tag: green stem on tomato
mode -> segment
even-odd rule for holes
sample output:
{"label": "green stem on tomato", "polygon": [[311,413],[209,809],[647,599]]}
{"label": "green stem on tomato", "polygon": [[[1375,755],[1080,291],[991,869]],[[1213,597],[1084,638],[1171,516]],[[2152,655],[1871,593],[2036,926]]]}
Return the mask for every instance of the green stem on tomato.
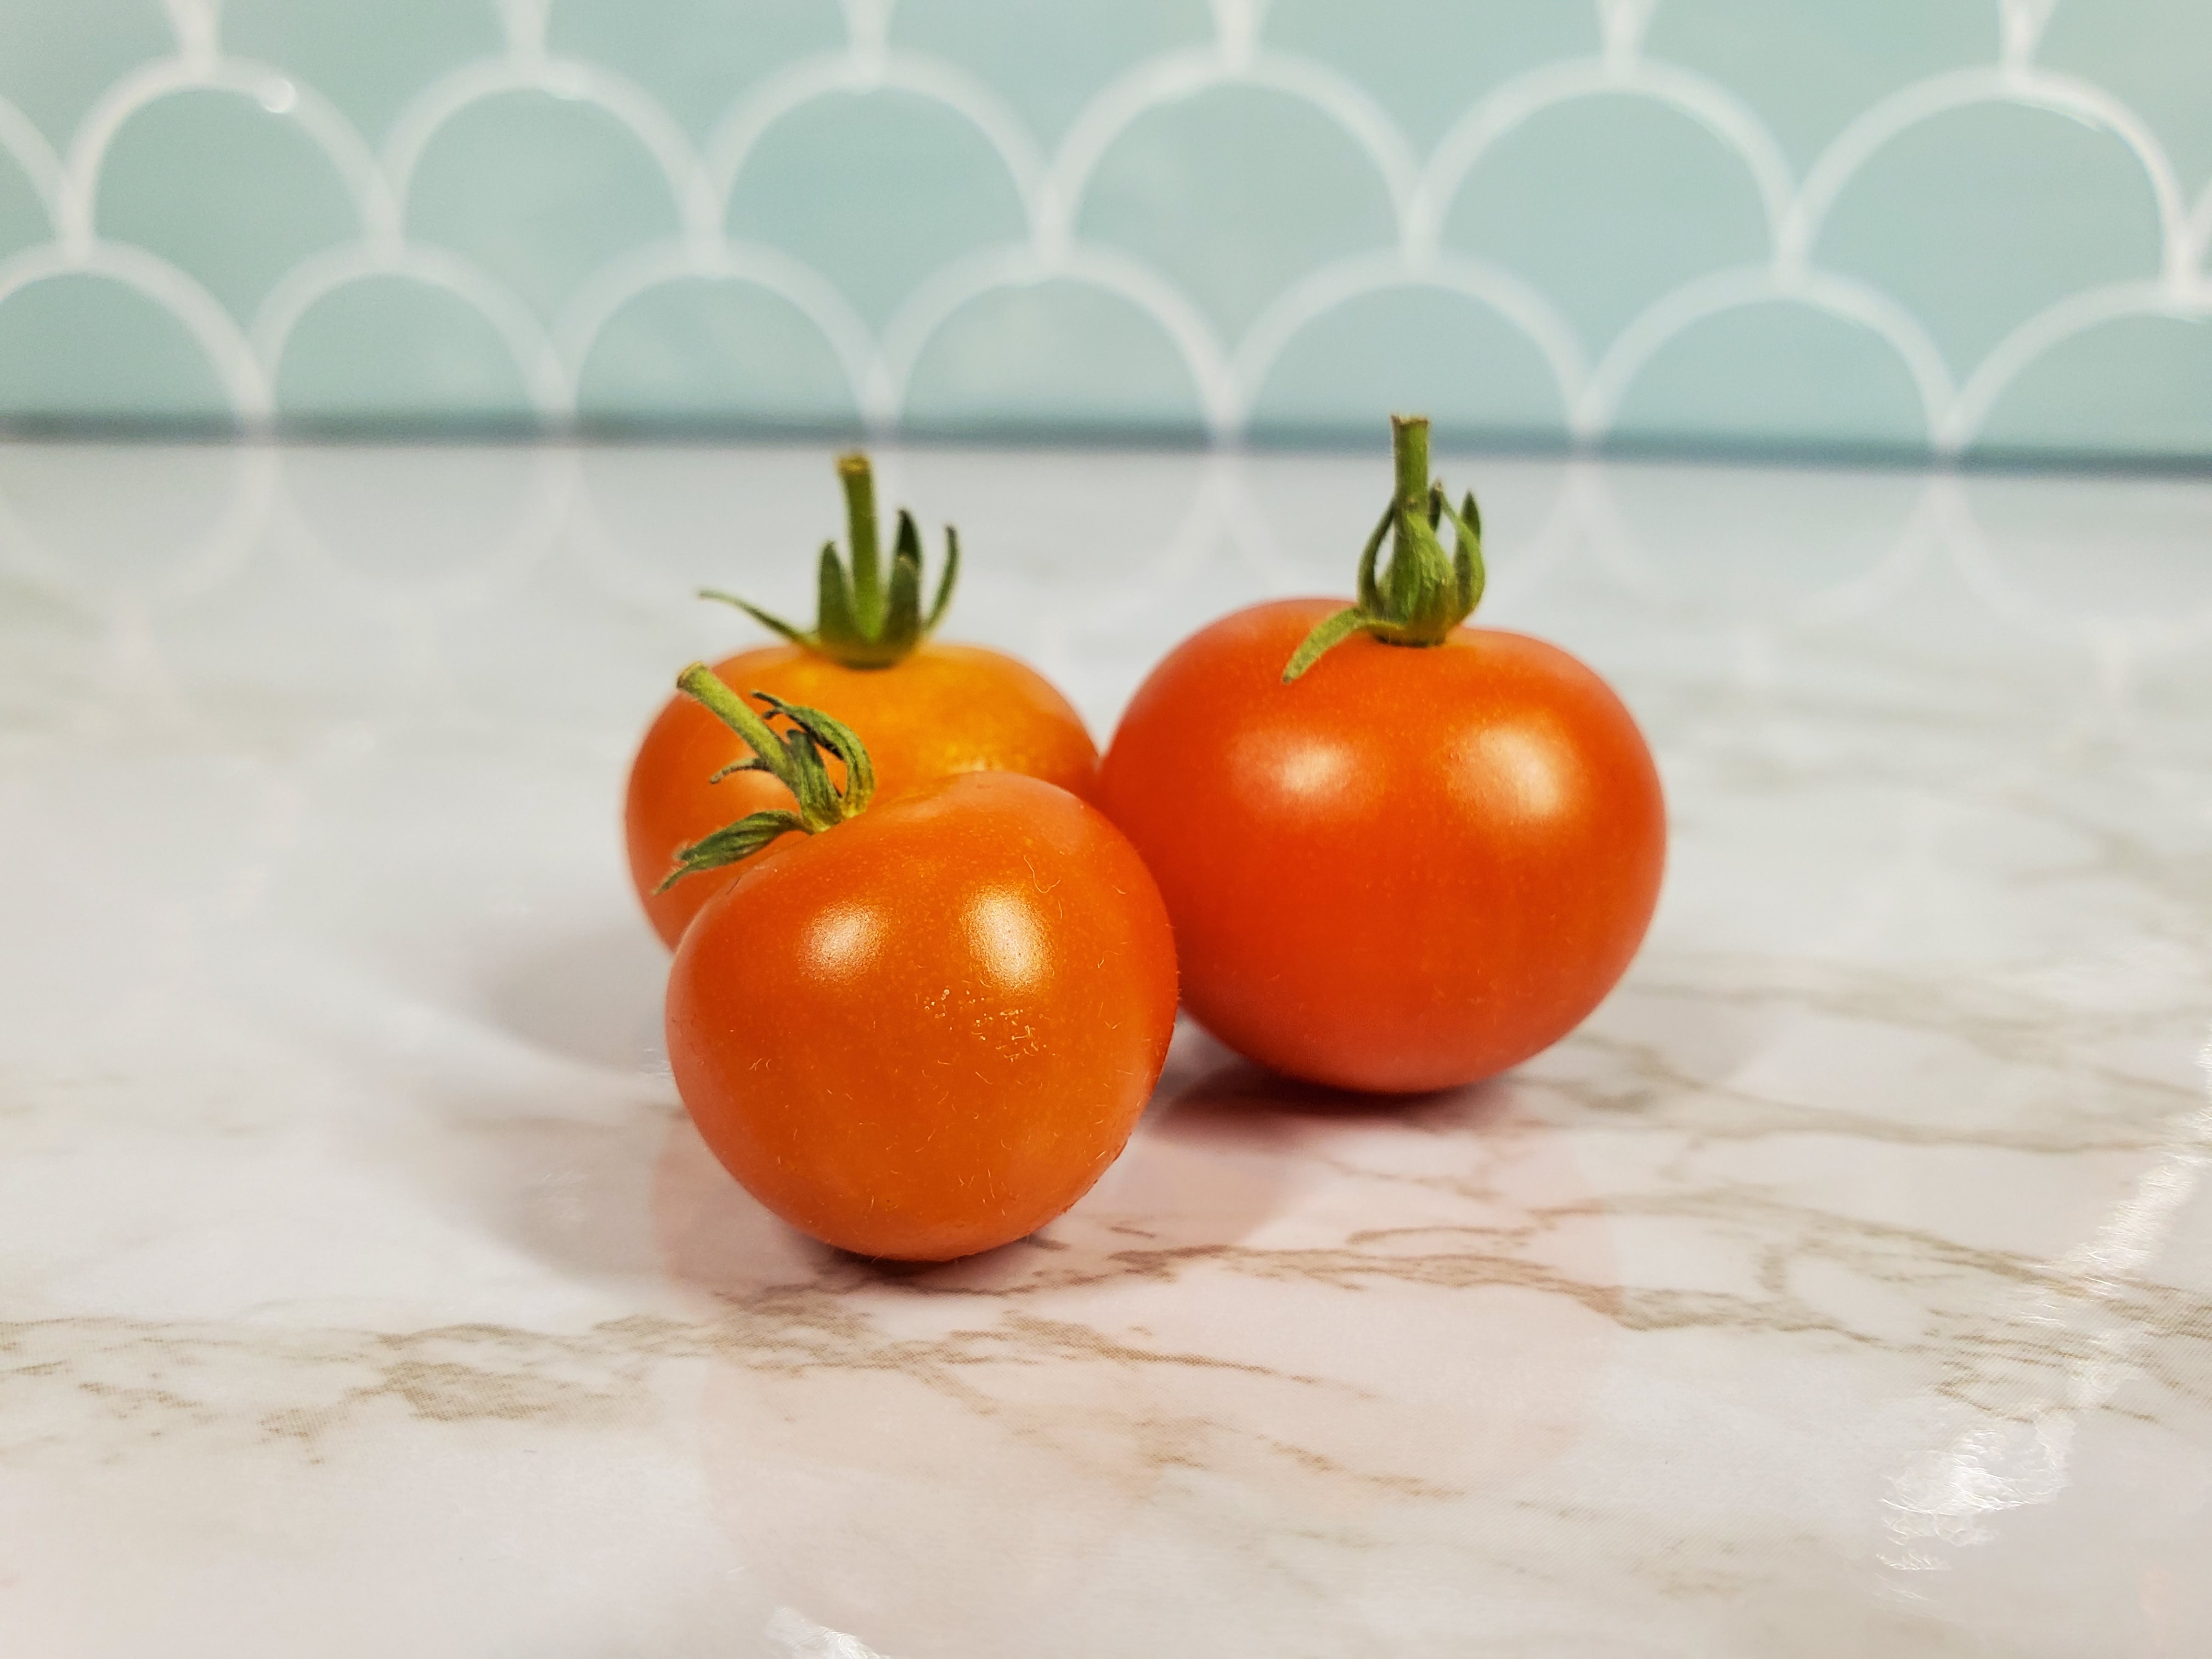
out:
{"label": "green stem on tomato", "polygon": [[[752,750],[752,757],[724,768],[714,778],[744,770],[765,771],[787,786],[799,810],[769,809],[750,814],[675,852],[676,867],[655,890],[665,891],[687,874],[739,862],[787,832],[818,833],[856,816],[867,807],[876,787],[872,762],[856,733],[828,714],[755,690],[750,696],[769,706],[767,717],[757,714],[703,663],[694,663],[678,678],[678,686],[714,714]],[[845,769],[842,787],[833,781],[821,756],[824,750],[836,757]],[[781,717],[792,729],[780,733],[769,721]]]}
{"label": "green stem on tomato", "polygon": [[[1425,416],[1392,416],[1395,493],[1358,560],[1356,603],[1326,617],[1308,634],[1283,670],[1284,683],[1296,681],[1322,656],[1355,633],[1364,632],[1386,643],[1417,647],[1439,646],[1474,611],[1485,587],[1479,513],[1471,490],[1455,513],[1440,483],[1432,482],[1429,471],[1429,422]],[[1437,531],[1448,520],[1454,532],[1454,549],[1447,555]],[[1388,564],[1377,577],[1376,558],[1387,535],[1391,549]]]}
{"label": "green stem on tomato", "polygon": [[836,465],[846,500],[849,569],[832,541],[823,545],[817,572],[817,621],[812,630],[804,630],[735,595],[715,589],[702,589],[699,596],[733,605],[787,641],[854,669],[890,667],[907,657],[933,633],[949,605],[959,571],[957,533],[946,526],[946,556],[933,599],[925,613],[921,604],[922,557],[920,532],[909,512],[899,510],[886,579],[871,465],[865,453],[855,452],[840,457]]}

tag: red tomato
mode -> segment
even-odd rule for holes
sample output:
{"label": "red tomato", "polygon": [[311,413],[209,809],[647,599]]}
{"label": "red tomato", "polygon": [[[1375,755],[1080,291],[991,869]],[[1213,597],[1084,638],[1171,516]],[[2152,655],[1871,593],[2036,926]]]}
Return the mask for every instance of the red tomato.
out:
{"label": "red tomato", "polygon": [[[1176,647],[1136,693],[1102,765],[1098,800],[1146,857],[1174,921],[1185,1006],[1209,1030],[1248,1057],[1295,1077],[1356,1090],[1412,1092],[1462,1084],[1516,1065],[1559,1039],[1589,1014],[1626,969],[1654,913],[1664,860],[1664,808],[1653,760],[1626,708],[1595,674],[1557,647],[1515,633],[1452,626],[1480,591],[1479,568],[1439,612],[1434,645],[1387,643],[1364,623],[1346,636],[1342,602],[1306,599],[1262,605],[1217,622]],[[1285,665],[1333,612],[1340,640],[1287,684]],[[1391,577],[1374,584],[1363,568],[1363,607],[1389,606]],[[1425,437],[1403,500],[1426,494]]]}
{"label": "red tomato", "polygon": [[1097,810],[1054,786],[1013,774],[976,772],[929,784],[810,836],[788,832],[740,865],[684,935],[672,963],[666,1008],[668,1052],[681,1098],[718,1159],[765,1206],[812,1237],[864,1255],[945,1260],[1020,1239],[1058,1215],[1089,1189],[1123,1146],[1158,1076],[1176,1018],[1176,982],[1172,931],[1152,878],[1126,839]]}
{"label": "red tomato", "polygon": [[[833,709],[858,732],[877,763],[879,793],[887,798],[958,772],[996,770],[1025,773],[1083,796],[1095,789],[1096,750],[1079,714],[1044,678],[1011,657],[978,647],[931,642],[889,668],[853,669],[805,647],[783,644],[742,653],[715,665],[715,673],[737,693],[763,690],[789,702]],[[700,872],[661,892],[654,890],[671,869],[674,850],[750,811],[793,804],[786,786],[763,772],[739,772],[711,783],[715,774],[748,752],[735,735],[693,700],[678,696],[665,707],[649,727],[631,769],[625,804],[625,841],[633,884],[657,933],[672,948],[702,906],[735,876],[733,867]]]}
{"label": "red tomato", "polygon": [[[922,611],[921,541],[910,515],[901,512],[887,580],[882,573],[872,476],[866,457],[854,453],[837,463],[848,504],[849,568],[826,548],[822,556],[820,618],[806,633],[733,599],[729,600],[792,642],[738,653],[714,670],[734,692],[766,691],[790,703],[834,709],[868,746],[885,797],[956,773],[999,769],[1029,774],[1082,795],[1094,787],[1097,752],[1079,714],[1044,678],[1014,659],[980,647],[937,644],[928,638],[947,607],[957,574],[957,538],[947,529],[947,556],[933,604]],[[680,696],[663,708],[647,731],[631,769],[625,803],[625,842],[633,884],[656,932],[672,948],[704,902],[732,878],[729,867],[700,872],[663,891],[675,850],[751,811],[793,804],[784,785],[763,772],[740,772],[714,782],[717,772],[746,756],[745,745],[703,708]]]}

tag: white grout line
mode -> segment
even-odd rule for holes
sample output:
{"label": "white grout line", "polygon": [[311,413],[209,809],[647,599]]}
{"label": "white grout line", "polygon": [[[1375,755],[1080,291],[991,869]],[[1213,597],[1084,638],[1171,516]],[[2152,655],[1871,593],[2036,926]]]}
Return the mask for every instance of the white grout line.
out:
{"label": "white grout line", "polygon": [[[329,100],[273,66],[221,57],[214,0],[165,0],[180,54],[121,76],[88,111],[64,157],[57,157],[22,112],[0,101],[0,146],[22,165],[55,222],[43,272],[119,269],[94,222],[100,166],[125,122],[155,100],[191,88],[252,95],[301,125],[353,191],[362,246],[313,256],[278,283],[246,335],[212,325],[204,289],[151,255],[131,264],[134,285],[179,314],[216,362],[242,416],[267,418],[267,386],[301,311],[348,274],[388,270],[434,282],[478,307],[517,354],[538,410],[557,419],[574,410],[574,380],[605,321],[643,289],[681,275],[740,276],[785,298],[824,332],[870,427],[895,427],[927,336],[969,299],[999,283],[1059,277],[1097,284],[1143,309],[1182,355],[1214,435],[1239,435],[1268,369],[1299,330],[1352,298],[1401,283],[1443,289],[1489,305],[1550,363],[1578,439],[1603,438],[1636,372],[1680,331],[1732,305],[1784,298],[1863,324],[1896,349],[1919,388],[1936,453],[1956,453],[1972,441],[1997,397],[2036,356],[2085,326],[2120,315],[2205,315],[2212,188],[2186,204],[2167,154],[2141,118],[2103,89],[2033,63],[2051,0],[2001,0],[2003,50],[1999,64],[1927,76],[1861,112],[1796,182],[1773,134],[1742,100],[1701,76],[1642,56],[1653,0],[1598,0],[1602,56],[1545,65],[1490,90],[1420,160],[1389,111],[1333,66],[1263,44],[1264,0],[1212,0],[1214,40],[1144,58],[1095,93],[1048,157],[996,90],[954,64],[890,45],[891,0],[845,0],[847,47],[785,65],[745,92],[699,147],[647,89],[602,66],[546,55],[546,0],[498,0],[507,52],[454,70],[420,90],[395,120],[380,159]],[[1989,100],[2051,110],[2112,131],[2137,159],[2158,207],[2163,240],[2159,289],[2114,284],[2070,296],[2014,331],[1958,389],[1917,319],[1873,287],[1812,264],[1821,228],[1846,185],[1885,144],[1921,120]],[[1742,161],[1765,206],[1773,245],[1769,269],[1709,272],[1647,306],[1591,368],[1573,328],[1543,293],[1495,266],[1446,252],[1440,234],[1452,199],[1498,140],[1545,109],[1590,95],[1645,97],[1694,118]],[[1134,255],[1078,242],[1077,224],[1089,181],[1113,145],[1151,110],[1224,86],[1273,90],[1322,113],[1372,161],[1400,224],[1398,245],[1296,276],[1232,345],[1173,280]],[[874,336],[828,279],[793,256],[732,238],[725,224],[729,196],[763,137],[787,115],[827,94],[892,87],[964,118],[999,156],[1030,215],[1027,246],[981,249],[921,283]],[[667,180],[681,224],[681,246],[630,249],[593,273],[548,328],[505,288],[457,255],[405,240],[406,197],[427,151],[446,125],[477,101],[527,90],[588,101],[637,138]]]}

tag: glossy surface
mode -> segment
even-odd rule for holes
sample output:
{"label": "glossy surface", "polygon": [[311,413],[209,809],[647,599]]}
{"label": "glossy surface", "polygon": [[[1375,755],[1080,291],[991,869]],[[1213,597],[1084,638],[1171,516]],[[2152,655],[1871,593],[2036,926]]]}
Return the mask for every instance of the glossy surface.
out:
{"label": "glossy surface", "polygon": [[[726,584],[787,615],[810,599],[788,550],[820,534],[827,451],[0,447],[0,1651],[11,1659],[2197,1659],[2212,1639],[2212,482],[1574,465],[1440,453],[1486,507],[1489,624],[1557,641],[1620,690],[1658,757],[1674,830],[1660,912],[1623,982],[1576,1032],[1502,1079],[1435,1100],[1360,1110],[1267,1080],[1186,1027],[1124,1157],[1036,1240],[946,1268],[875,1270],[804,1240],[732,1182],[678,1109],[659,1035],[667,956],[636,908],[611,813],[672,664],[728,650],[732,619],[693,591]],[[1103,734],[1150,667],[1203,620],[1277,596],[1337,591],[1376,514],[1376,458],[927,449],[880,453],[883,495],[1018,556],[977,563],[955,613],[963,635],[1035,662]]]}
{"label": "glossy surface", "polygon": [[1174,939],[1157,890],[1133,848],[1097,811],[1064,791],[1017,774],[975,773],[939,781],[815,836],[786,836],[741,866],[687,932],[669,974],[667,1050],[680,1097],[708,1147],[755,1198],[811,1237],[868,1256],[942,1261],[1025,1238],[1081,1197],[1121,1152],[1159,1075],[1176,1018]]}
{"label": "glossy surface", "polygon": [[[931,641],[890,669],[854,670],[794,646],[778,645],[741,653],[716,663],[716,672],[740,696],[759,690],[804,706],[818,707],[854,729],[869,749],[881,798],[888,799],[924,783],[971,770],[1007,770],[1035,776],[1082,796],[1092,790],[1097,756],[1079,715],[1041,675],[1004,653],[976,647]],[[631,768],[624,798],[624,839],[633,883],[655,929],[672,949],[699,908],[733,878],[734,869],[702,872],[663,892],[655,890],[672,867],[673,850],[755,811],[796,805],[782,784],[761,774],[739,773],[714,782],[716,773],[749,752],[726,727],[692,700],[680,696],[671,698],[648,727]]]}
{"label": "glossy surface", "polygon": [[1302,640],[1345,600],[1291,599],[1248,610],[1210,625],[1176,648],[1137,690],[1101,769],[1100,802],[1144,853],[1175,920],[1187,1010],[1237,1052],[1291,1076],[1346,1089],[1413,1092],[1468,1084],[1521,1062],[1568,1033],[1611,990],[1642,940],[1658,896],[1666,836],[1658,775],[1630,714],[1595,673],[1553,645],[1496,629],[1461,629],[1432,650],[1390,645],[1358,634],[1332,648],[1291,686],[1280,676]]}

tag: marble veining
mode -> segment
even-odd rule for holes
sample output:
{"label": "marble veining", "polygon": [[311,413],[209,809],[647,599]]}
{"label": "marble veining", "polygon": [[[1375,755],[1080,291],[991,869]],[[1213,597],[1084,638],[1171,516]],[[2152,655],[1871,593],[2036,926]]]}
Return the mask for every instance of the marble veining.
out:
{"label": "marble veining", "polygon": [[[612,811],[629,743],[674,666],[744,626],[685,595],[710,577],[786,603],[833,497],[817,450],[389,450],[0,448],[0,1651],[31,1655],[817,1656],[2079,1656],[2212,1652],[2212,487],[2195,481],[1733,471],[1462,458],[1496,541],[1487,621],[1557,638],[1619,684],[1661,757],[1675,836],[1666,897],[1644,957],[1583,1030],[1505,1079],[1397,1105],[1359,1103],[1273,1080],[1188,1028],[1132,1147],[1082,1205],[1035,1239],[962,1264],[894,1270],[836,1255],[781,1229],[723,1176],[677,1109],[656,1035],[661,957],[623,887]],[[1368,459],[915,450],[884,456],[886,493],[961,524],[972,565],[952,631],[1020,649],[1062,681],[1102,733],[1151,659],[1199,619],[1262,594],[1341,589],[1372,501]]]}

